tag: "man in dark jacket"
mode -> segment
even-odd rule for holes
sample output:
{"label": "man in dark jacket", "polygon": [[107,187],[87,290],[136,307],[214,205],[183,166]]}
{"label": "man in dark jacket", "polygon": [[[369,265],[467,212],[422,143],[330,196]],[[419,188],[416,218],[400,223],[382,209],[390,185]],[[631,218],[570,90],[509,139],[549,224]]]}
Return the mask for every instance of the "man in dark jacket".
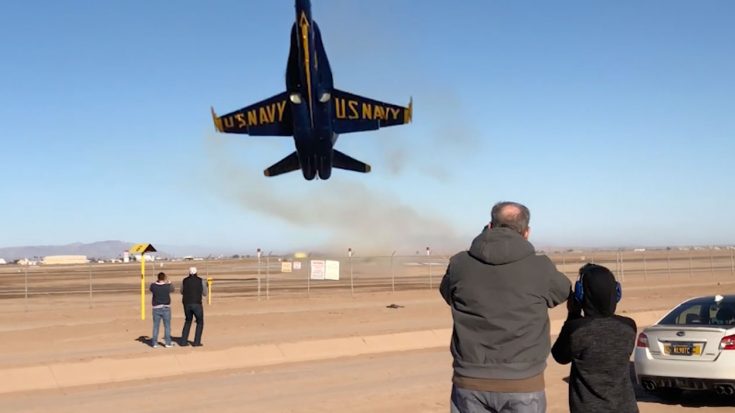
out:
{"label": "man in dark jacket", "polygon": [[635,344],[637,330],[636,323],[631,318],[614,315],[616,306],[621,296],[621,288],[608,268],[592,264],[588,264],[581,268],[579,281],[575,285],[575,291],[568,304],[569,315],[552,349],[553,359],[562,364],[572,363],[569,384],[569,406],[572,413],[584,412],[607,413],[638,413],[638,409],[633,386],[629,372],[629,360]]}
{"label": "man in dark jacket", "polygon": [[463,251],[452,257],[440,287],[441,294],[451,308],[453,319],[453,331],[451,343],[454,370],[451,403],[452,412],[545,412],[546,406],[543,375],[550,349],[550,328],[548,309],[565,301],[569,295],[570,283],[567,277],[558,271],[548,257],[536,254],[533,245],[528,242],[530,213],[525,206],[512,202],[500,202],[493,207],[491,223],[473,241],[469,251]]}
{"label": "man in dark jacket", "polygon": [[174,286],[167,279],[165,272],[159,272],[157,275],[157,281],[151,284],[149,288],[152,294],[152,310],[153,328],[151,342],[152,348],[158,348],[158,342],[157,342],[160,323],[163,321],[164,327],[164,339],[165,347],[172,347],[171,332],[170,326],[171,322],[171,310],[170,306],[171,302],[170,293],[174,291]]}
{"label": "man in dark jacket", "polygon": [[192,319],[196,317],[196,328],[193,346],[202,346],[201,339],[204,323],[202,296],[206,297],[208,290],[204,280],[198,277],[196,267],[190,267],[188,276],[182,282],[182,288],[181,290],[185,316],[185,322],[183,327],[180,345],[187,346]]}

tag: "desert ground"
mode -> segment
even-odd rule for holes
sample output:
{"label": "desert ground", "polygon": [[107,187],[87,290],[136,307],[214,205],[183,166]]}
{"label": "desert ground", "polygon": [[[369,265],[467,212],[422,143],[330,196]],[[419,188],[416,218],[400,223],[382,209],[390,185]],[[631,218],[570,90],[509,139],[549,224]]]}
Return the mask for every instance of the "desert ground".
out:
{"label": "desert ground", "polygon": [[[183,411],[250,412],[314,412],[318,411],[383,412],[447,412],[452,370],[448,344],[451,331],[451,314],[436,289],[446,264],[446,257],[418,257],[340,258],[340,281],[309,280],[306,268],[284,274],[276,257],[260,264],[251,259],[195,262],[202,276],[213,278],[212,304],[205,304],[204,347],[151,348],[147,341],[151,334],[150,295],[145,295],[146,319],[141,321],[139,264],[102,264],[56,267],[3,266],[0,270],[0,333],[2,344],[0,355],[0,412],[174,412]],[[623,298],[617,311],[635,319],[640,327],[652,324],[669,309],[690,296],[735,293],[735,265],[731,251],[665,251],[638,253],[609,252],[550,254],[554,262],[573,280],[580,263],[595,261],[611,267],[623,284]],[[735,411],[735,400],[688,392],[673,403],[650,396],[636,387],[641,412]],[[549,412],[567,412],[567,367],[550,360],[545,375]],[[146,289],[156,271],[166,271],[176,285],[183,277],[190,262],[164,262],[147,267]],[[173,297],[172,336],[179,337],[184,319],[176,292]],[[566,313],[564,307],[551,310],[552,336],[558,333]]]}

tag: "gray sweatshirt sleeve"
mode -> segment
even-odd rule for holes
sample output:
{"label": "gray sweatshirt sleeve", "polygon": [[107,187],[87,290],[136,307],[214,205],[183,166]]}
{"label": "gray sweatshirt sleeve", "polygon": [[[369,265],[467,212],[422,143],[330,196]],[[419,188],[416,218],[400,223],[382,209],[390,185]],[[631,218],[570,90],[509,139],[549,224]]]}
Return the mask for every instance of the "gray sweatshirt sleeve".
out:
{"label": "gray sweatshirt sleeve", "polygon": [[555,266],[548,257],[545,257],[549,264],[548,283],[548,290],[545,297],[548,308],[552,308],[566,301],[569,295],[569,292],[571,288],[571,283],[567,277],[567,276],[557,270]]}
{"label": "gray sweatshirt sleeve", "polygon": [[448,265],[445,275],[443,277],[439,288],[441,296],[442,296],[447,304],[452,305],[452,293],[450,289],[450,269]]}

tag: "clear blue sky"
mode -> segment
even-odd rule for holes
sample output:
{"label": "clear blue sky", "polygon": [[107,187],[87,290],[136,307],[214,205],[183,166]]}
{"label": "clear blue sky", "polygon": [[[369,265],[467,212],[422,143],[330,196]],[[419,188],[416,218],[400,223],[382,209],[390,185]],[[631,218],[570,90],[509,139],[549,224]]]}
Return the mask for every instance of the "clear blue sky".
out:
{"label": "clear blue sky", "polygon": [[299,173],[265,179],[261,171],[293,150],[292,139],[214,134],[208,106],[225,113],[283,91],[290,27],[294,19],[293,1],[247,1],[109,2],[91,1],[17,1],[0,5],[0,134],[2,141],[2,223],[0,246],[56,244],[114,239],[162,244],[199,245],[247,253],[258,247],[275,251],[353,246],[357,250],[413,251],[430,245],[449,250],[466,245],[488,220],[491,205],[498,200],[520,200],[532,209],[532,239],[537,245],[638,246],[735,243],[735,99],[735,3],[728,1],[476,1],[446,2],[313,0],[313,14],[321,29],[337,88],[401,105],[414,98],[414,124],[372,132],[340,136],[336,148],[373,165],[373,173],[363,175],[337,170],[329,181],[306,182]]}

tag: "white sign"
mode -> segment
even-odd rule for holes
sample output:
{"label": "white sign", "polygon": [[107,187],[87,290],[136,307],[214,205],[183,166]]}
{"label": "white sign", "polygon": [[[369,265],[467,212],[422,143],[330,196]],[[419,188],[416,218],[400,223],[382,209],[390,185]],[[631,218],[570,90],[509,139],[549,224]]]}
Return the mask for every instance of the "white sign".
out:
{"label": "white sign", "polygon": [[326,265],[324,260],[311,260],[310,262],[311,270],[310,274],[310,278],[316,280],[323,280],[325,277],[325,265]]}
{"label": "white sign", "polygon": [[326,263],[326,269],[324,279],[331,280],[339,280],[339,261],[327,260]]}
{"label": "white sign", "polygon": [[300,271],[302,266],[300,261],[296,261],[294,262],[293,263],[293,270],[298,271],[299,269]]}
{"label": "white sign", "polygon": [[281,263],[281,272],[284,273],[291,273],[292,271],[292,263],[287,261],[285,261]]}

